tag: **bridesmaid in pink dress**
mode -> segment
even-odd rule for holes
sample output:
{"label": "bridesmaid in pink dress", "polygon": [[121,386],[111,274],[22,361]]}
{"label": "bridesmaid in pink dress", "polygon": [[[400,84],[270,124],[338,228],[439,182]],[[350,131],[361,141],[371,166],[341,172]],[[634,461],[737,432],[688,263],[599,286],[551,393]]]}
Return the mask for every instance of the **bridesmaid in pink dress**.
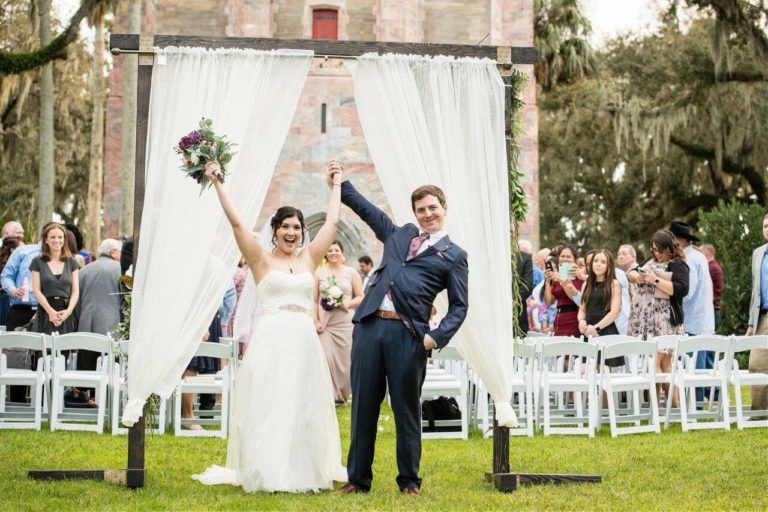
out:
{"label": "bridesmaid in pink dress", "polygon": [[[327,265],[319,267],[315,274],[315,283],[313,307],[314,317],[319,338],[327,359],[334,387],[336,405],[344,405],[351,394],[350,369],[353,323],[352,322],[353,311],[363,299],[362,279],[354,269],[344,265],[343,247],[340,241],[334,241],[326,254]],[[335,286],[343,292],[342,305],[335,307],[323,299],[321,291],[329,289]]]}

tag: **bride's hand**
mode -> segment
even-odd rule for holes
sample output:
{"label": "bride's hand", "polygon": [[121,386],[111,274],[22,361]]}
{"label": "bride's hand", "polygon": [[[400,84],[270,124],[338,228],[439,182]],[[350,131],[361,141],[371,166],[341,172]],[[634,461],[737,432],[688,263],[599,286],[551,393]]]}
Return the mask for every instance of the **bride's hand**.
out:
{"label": "bride's hand", "polygon": [[215,182],[220,181],[221,169],[220,164],[216,161],[210,161],[205,163],[205,175],[211,182]]}

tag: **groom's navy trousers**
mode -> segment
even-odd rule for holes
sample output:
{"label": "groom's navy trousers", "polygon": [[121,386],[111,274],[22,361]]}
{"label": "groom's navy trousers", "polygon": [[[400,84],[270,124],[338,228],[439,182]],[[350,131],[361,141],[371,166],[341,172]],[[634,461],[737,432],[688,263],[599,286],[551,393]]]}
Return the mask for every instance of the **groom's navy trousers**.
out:
{"label": "groom's navy trousers", "polygon": [[[424,340],[427,333],[442,349],[463,323],[468,307],[468,274],[467,253],[446,236],[412,258],[408,258],[409,246],[420,230],[412,223],[397,227],[385,213],[361,196],[348,181],[342,183],[342,201],[364,220],[384,245],[382,261],[368,284],[365,296],[354,315],[351,373],[352,385],[352,435],[348,461],[348,481],[364,491],[370,490],[379,412],[385,392],[389,390],[397,434],[398,484],[402,490],[410,486],[420,487],[421,481],[418,474],[421,452],[421,389],[424,379],[427,354],[424,348]],[[449,307],[447,313],[437,328],[431,329],[428,324],[435,296],[443,290],[447,291]],[[379,317],[377,313],[385,296],[389,296],[399,317],[392,319]]]}
{"label": "groom's navy trousers", "polygon": [[[398,474],[397,481],[400,489],[410,486],[420,486],[421,480],[418,475],[421,452],[421,389],[425,376],[427,355],[422,342],[416,339],[401,321],[372,316],[354,326],[351,373],[352,385],[352,435],[348,463],[348,471],[351,482],[363,490],[370,490],[373,475],[372,468],[380,409],[386,390],[389,389],[397,435],[397,458]],[[384,428],[391,428],[391,423],[383,422]]]}

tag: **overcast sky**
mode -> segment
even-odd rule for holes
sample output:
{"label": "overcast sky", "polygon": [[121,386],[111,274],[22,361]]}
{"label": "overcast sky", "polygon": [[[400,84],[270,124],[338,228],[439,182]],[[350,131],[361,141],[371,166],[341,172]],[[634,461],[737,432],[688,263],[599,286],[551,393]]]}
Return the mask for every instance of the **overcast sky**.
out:
{"label": "overcast sky", "polygon": [[[585,14],[590,18],[593,26],[593,42],[598,45],[618,34],[626,32],[634,32],[650,30],[654,25],[659,3],[665,0],[580,0]],[[76,10],[81,0],[53,0],[53,6],[57,15],[62,19],[68,19]]]}

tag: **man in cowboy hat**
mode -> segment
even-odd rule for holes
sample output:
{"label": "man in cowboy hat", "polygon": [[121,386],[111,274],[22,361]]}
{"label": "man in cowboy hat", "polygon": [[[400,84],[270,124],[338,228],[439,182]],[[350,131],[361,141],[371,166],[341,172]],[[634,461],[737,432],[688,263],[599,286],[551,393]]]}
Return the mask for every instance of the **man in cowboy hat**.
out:
{"label": "man in cowboy hat", "polygon": [[[685,332],[689,335],[715,334],[714,312],[712,305],[713,293],[708,261],[702,252],[690,242],[699,242],[699,238],[692,234],[690,225],[680,221],[673,221],[668,229],[675,235],[680,246],[683,250],[690,270],[689,277],[689,294],[683,299],[684,321]],[[714,368],[714,351],[699,351],[697,357],[696,368]],[[696,388],[696,394],[697,402],[704,399],[705,388]]]}

